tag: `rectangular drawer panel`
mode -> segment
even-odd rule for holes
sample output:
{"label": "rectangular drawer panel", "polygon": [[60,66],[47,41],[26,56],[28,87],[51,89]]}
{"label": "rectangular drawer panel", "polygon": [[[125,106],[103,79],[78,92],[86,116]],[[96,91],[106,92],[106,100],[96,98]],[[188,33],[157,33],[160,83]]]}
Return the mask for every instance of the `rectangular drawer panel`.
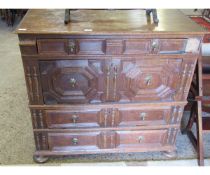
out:
{"label": "rectangular drawer panel", "polygon": [[159,109],[153,110],[155,109],[147,110],[149,109],[142,110],[136,109],[128,110],[120,109],[119,114],[120,112],[120,119],[119,126],[134,126],[147,125],[166,124],[169,122],[171,113],[171,107],[167,108],[169,109]]}
{"label": "rectangular drawer panel", "polygon": [[148,147],[159,146],[164,144],[164,140],[167,133],[167,130],[149,130],[147,131],[117,131],[117,141],[116,139],[117,148],[121,148],[138,147]]}
{"label": "rectangular drawer panel", "polygon": [[[158,41],[157,39],[159,50],[157,51],[161,54],[174,54],[172,53],[176,54],[180,54],[185,52],[185,48],[187,40],[188,39],[159,39]],[[155,42],[155,40],[152,41]]]}
{"label": "rectangular drawer panel", "polygon": [[37,39],[38,53],[41,54],[49,54],[64,55],[68,55],[68,49],[69,41],[66,39],[39,39],[38,41]]}
{"label": "rectangular drawer panel", "polygon": [[47,127],[50,128],[68,128],[87,127],[99,127],[100,125],[100,109],[98,112],[97,110],[91,111],[73,111],[75,112],[70,111],[66,111],[50,110],[45,111],[45,112]]}
{"label": "rectangular drawer panel", "polygon": [[151,150],[155,147],[159,147],[167,145],[173,144],[173,139],[170,139],[175,137],[177,130],[172,130],[174,131],[169,133],[167,129],[163,129],[161,130],[138,130],[130,131],[126,130],[124,131],[118,130],[120,131],[101,131],[93,132],[95,131],[87,132],[82,131],[77,133],[76,132],[68,133],[48,133],[48,139],[47,137],[48,142],[49,150],[54,151],[79,151],[77,152],[86,151],[84,152],[93,151],[100,152],[106,149],[118,151],[122,151],[124,149],[132,149],[136,151],[138,150]]}
{"label": "rectangular drawer panel", "polygon": [[84,132],[82,133],[49,133],[48,136],[49,149],[52,150],[56,151],[63,150],[61,151],[70,150],[93,150],[98,149],[98,141],[97,136],[101,133],[99,132]]}
{"label": "rectangular drawer panel", "polygon": [[131,40],[127,40],[125,41],[125,45],[124,54],[139,54],[148,53],[150,52],[151,40],[147,39],[129,39]]}
{"label": "rectangular drawer panel", "polygon": [[79,39],[77,40],[78,46],[78,50],[77,54],[85,54],[83,55],[87,54],[94,55],[94,54],[101,55],[106,54],[104,53],[105,47],[105,40],[95,39]]}

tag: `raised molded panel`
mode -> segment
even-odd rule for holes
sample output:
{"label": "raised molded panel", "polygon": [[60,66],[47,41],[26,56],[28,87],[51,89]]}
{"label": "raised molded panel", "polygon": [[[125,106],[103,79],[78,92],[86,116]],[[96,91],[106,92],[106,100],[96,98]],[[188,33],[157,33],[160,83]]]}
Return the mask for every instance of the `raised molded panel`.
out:
{"label": "raised molded panel", "polygon": [[148,39],[130,39],[125,41],[125,45],[124,54],[138,54],[149,53],[150,51],[151,41]]}
{"label": "raised molded panel", "polygon": [[182,59],[147,59],[143,60],[124,61],[122,63],[122,82],[124,82],[123,86],[125,91],[124,94],[126,96],[132,101],[150,101],[169,100],[173,100],[173,96],[176,92],[177,86],[180,86],[180,73],[182,70]]}
{"label": "raised molded panel", "polygon": [[117,131],[117,135],[116,142],[117,148],[122,148],[120,149],[127,148],[133,147],[131,148],[140,147],[138,148],[145,147],[150,148],[158,146],[163,146],[164,144],[164,137],[166,136],[167,132],[167,130],[152,130],[146,131]]}
{"label": "raised molded panel", "polygon": [[78,47],[78,54],[97,54],[101,55],[105,54],[105,40],[95,39],[77,39]]}
{"label": "raised molded panel", "polygon": [[68,47],[69,43],[68,39],[39,39],[37,40],[38,52],[40,54],[46,54],[63,55],[68,55]]}
{"label": "raised molded panel", "polygon": [[100,110],[89,110],[79,111],[73,110],[75,111],[57,110],[46,110],[45,112],[47,127],[50,128],[81,128],[100,127],[101,123],[102,123],[103,117]]}
{"label": "raised molded panel", "polygon": [[106,54],[109,55],[119,55],[123,53],[124,51],[125,42],[123,40],[111,39],[107,39],[106,42]]}
{"label": "raised molded panel", "polygon": [[154,125],[161,125],[168,124],[170,117],[171,113],[171,109],[169,106],[168,109],[147,109],[143,110],[139,109],[129,109],[131,110],[123,109],[123,108],[119,110],[119,121],[118,126],[135,126]]}
{"label": "raised molded panel", "polygon": [[67,60],[65,61],[42,61],[40,62],[43,91],[44,100],[46,104],[67,103],[79,103],[100,102],[99,95],[103,88],[104,88],[103,83],[103,76],[102,67],[103,61],[98,60],[87,61],[89,60]]}

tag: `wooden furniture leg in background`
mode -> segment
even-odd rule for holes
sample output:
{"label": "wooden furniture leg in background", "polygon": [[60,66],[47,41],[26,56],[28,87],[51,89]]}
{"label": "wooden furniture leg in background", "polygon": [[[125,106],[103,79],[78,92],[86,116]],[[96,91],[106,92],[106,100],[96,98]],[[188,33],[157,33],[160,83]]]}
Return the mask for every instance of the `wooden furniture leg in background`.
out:
{"label": "wooden furniture leg in background", "polygon": [[[196,150],[198,154],[198,164],[201,166],[205,165],[204,164],[204,157],[203,138],[202,119],[202,98],[203,94],[202,87],[202,62],[201,58],[203,57],[199,57],[196,68],[194,78],[195,78],[191,86],[191,94],[192,94],[194,99],[189,101],[192,103],[190,117],[189,121],[185,130],[192,143]],[[194,135],[192,131],[192,127],[195,122],[196,126],[196,136]]]}

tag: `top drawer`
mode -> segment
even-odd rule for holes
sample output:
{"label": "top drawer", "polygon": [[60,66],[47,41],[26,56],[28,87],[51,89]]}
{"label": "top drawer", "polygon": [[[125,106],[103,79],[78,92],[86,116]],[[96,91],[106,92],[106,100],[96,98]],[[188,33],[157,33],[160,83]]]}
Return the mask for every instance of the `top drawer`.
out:
{"label": "top drawer", "polygon": [[71,55],[126,55],[147,54],[172,54],[195,53],[199,51],[200,39],[196,38],[192,38],[188,39],[184,38],[174,39],[173,38],[161,39],[156,38],[154,39],[107,39],[100,39],[39,39],[35,42],[31,42],[22,41],[20,44],[22,54],[34,54],[54,56],[62,55],[66,56]]}
{"label": "top drawer", "polygon": [[69,39],[39,39],[38,41],[37,39],[38,54],[47,54],[66,55],[72,55],[76,54],[83,55],[104,55],[105,53],[105,40],[101,39],[73,39],[75,40]]}

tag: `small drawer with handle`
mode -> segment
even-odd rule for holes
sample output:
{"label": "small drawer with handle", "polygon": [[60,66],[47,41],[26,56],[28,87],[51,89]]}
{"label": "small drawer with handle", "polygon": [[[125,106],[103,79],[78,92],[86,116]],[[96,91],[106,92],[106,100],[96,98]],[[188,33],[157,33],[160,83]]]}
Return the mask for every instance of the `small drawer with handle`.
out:
{"label": "small drawer with handle", "polygon": [[43,55],[61,55],[76,54],[76,42],[75,40],[61,39],[39,39],[37,40],[38,54]]}
{"label": "small drawer with handle", "polygon": [[131,126],[156,125],[163,125],[168,123],[170,119],[171,109],[171,107],[169,107],[165,109],[147,109],[143,110],[137,109],[128,110],[122,109],[119,111],[120,119],[119,126]]}
{"label": "small drawer with handle", "polygon": [[182,38],[174,39],[168,38],[170,39],[152,39],[151,42],[151,53],[154,54],[158,53],[159,54],[176,54],[193,53],[198,53],[200,45],[200,41],[201,42],[199,38]]}
{"label": "small drawer with handle", "polygon": [[149,130],[131,131],[117,131],[117,135],[116,142],[117,147],[115,147],[119,149],[128,148],[141,148],[143,147],[147,149],[154,147],[159,147],[163,145],[164,145],[165,140],[164,140],[167,134],[167,130],[165,129],[162,130]]}
{"label": "small drawer with handle", "polygon": [[57,110],[47,110],[45,111],[46,123],[48,128],[85,128],[96,127],[100,127],[100,111],[96,110],[78,111],[69,111],[61,110],[63,111]]}
{"label": "small drawer with handle", "polygon": [[98,139],[100,132],[82,132],[78,133],[48,133],[48,139],[49,149],[53,151],[75,151],[79,150],[83,151],[88,150],[95,150],[99,149],[98,146]]}

